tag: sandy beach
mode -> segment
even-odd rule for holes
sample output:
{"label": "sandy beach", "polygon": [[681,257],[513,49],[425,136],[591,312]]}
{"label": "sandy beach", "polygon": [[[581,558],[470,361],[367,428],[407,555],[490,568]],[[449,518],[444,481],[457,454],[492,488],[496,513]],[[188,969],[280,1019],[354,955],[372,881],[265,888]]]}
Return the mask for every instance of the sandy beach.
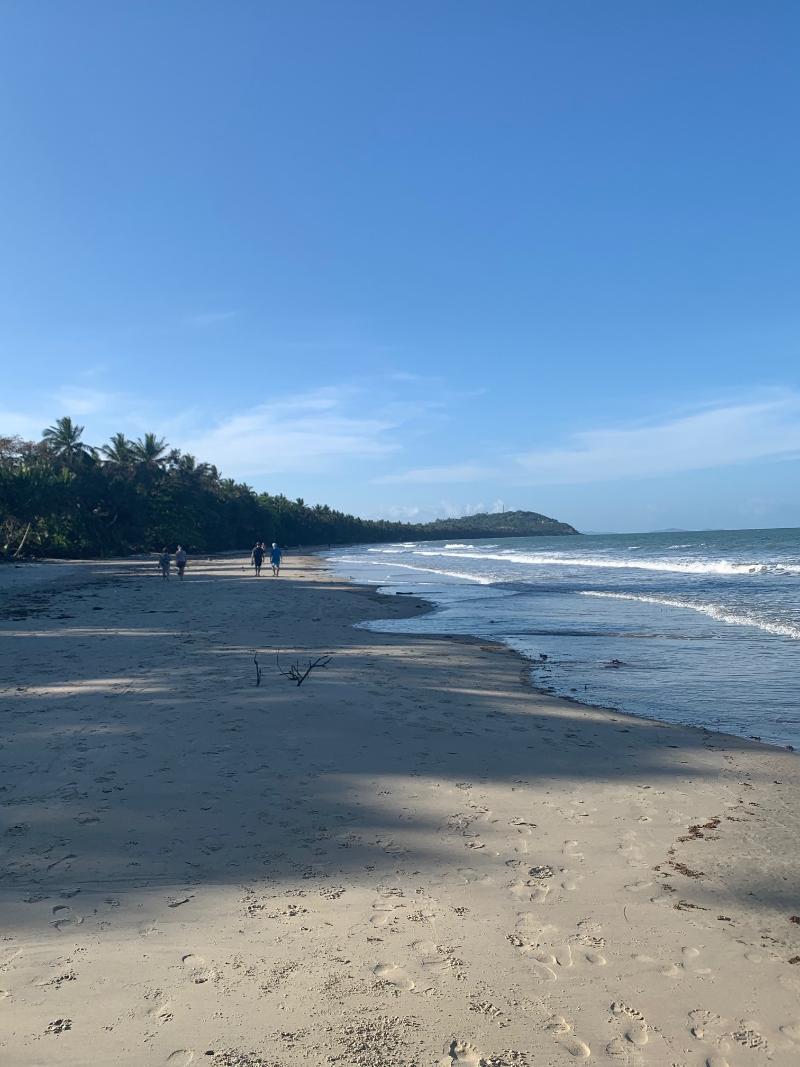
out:
{"label": "sandy beach", "polygon": [[[161,582],[151,561],[48,565],[0,570],[2,863],[0,870],[0,1061],[4,1067],[208,1064],[212,1067],[452,1067],[541,1067],[574,1063],[710,1067],[800,1064],[800,758],[792,753],[704,730],[674,727],[555,699],[532,690],[523,660],[503,647],[465,640],[371,633],[354,623],[423,612],[425,603],[335,581],[316,557],[289,557],[280,578],[254,577],[244,559],[191,560],[186,581]],[[276,669],[277,650],[284,668],[330,653],[331,662],[296,686]]]}

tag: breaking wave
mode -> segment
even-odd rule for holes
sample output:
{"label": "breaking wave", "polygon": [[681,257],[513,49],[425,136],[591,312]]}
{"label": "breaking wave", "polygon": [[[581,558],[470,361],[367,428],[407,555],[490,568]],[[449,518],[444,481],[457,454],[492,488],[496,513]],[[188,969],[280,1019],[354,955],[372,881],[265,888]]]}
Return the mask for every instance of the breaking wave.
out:
{"label": "breaking wave", "polygon": [[774,574],[779,575],[800,575],[800,564],[755,561],[751,562],[738,562],[722,559],[715,560],[633,559],[585,556],[574,556],[558,552],[529,553],[510,550],[500,552],[464,551],[449,551],[457,546],[447,546],[443,549],[416,549],[414,555],[497,561],[514,564],[609,569],[631,569],[690,574],[712,574],[738,576]]}
{"label": "breaking wave", "polygon": [[663,596],[593,591],[581,591],[580,595],[607,599],[632,601],[680,609],[688,609],[702,613],[718,621],[735,625],[743,625],[755,627],[769,633],[800,640],[800,626],[784,621],[774,621],[752,613],[740,613],[713,603],[704,603],[681,600]]}

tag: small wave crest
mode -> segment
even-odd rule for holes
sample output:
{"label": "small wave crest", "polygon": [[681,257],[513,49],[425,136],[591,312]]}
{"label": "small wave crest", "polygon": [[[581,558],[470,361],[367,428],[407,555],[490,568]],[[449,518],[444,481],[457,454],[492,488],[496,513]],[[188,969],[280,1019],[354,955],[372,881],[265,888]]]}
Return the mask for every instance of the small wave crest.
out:
{"label": "small wave crest", "polygon": [[584,590],[579,595],[608,599],[632,601],[680,609],[688,609],[702,613],[718,621],[735,625],[745,625],[755,627],[769,633],[800,640],[800,626],[789,622],[770,620],[752,613],[738,613],[715,603],[703,603],[681,600],[669,597]]}
{"label": "small wave crest", "polygon": [[446,577],[462,579],[482,585],[489,585],[493,583],[493,578],[457,571],[440,569],[391,561],[368,560],[352,560],[351,562],[365,563],[370,565],[407,569],[417,572],[434,574]]}
{"label": "small wave crest", "polygon": [[444,549],[419,549],[413,554],[423,556],[448,556],[455,558],[498,561],[517,564],[608,569],[631,569],[690,574],[714,574],[736,576],[761,575],[800,575],[800,564],[775,562],[740,562],[721,559],[714,560],[632,559],[588,556],[584,557],[555,552],[531,553],[508,550],[495,553],[478,551],[448,551],[455,546],[449,546]]}

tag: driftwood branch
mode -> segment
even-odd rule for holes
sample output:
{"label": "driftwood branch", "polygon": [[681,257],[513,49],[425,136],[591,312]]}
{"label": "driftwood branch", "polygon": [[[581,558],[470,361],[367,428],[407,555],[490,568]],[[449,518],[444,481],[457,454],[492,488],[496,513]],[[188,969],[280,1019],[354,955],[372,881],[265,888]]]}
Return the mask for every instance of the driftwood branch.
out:
{"label": "driftwood branch", "polygon": [[276,662],[278,671],[282,676],[296,684],[299,687],[314,670],[319,668],[324,669],[332,659],[332,655],[328,654],[319,657],[314,660],[309,659],[304,668],[299,660],[290,665],[287,671],[281,667],[280,660],[280,653],[276,652]]}
{"label": "driftwood branch", "polygon": [[13,558],[18,558],[27,539],[31,529],[32,524],[30,521],[27,525],[25,532],[15,553],[14,554]]}

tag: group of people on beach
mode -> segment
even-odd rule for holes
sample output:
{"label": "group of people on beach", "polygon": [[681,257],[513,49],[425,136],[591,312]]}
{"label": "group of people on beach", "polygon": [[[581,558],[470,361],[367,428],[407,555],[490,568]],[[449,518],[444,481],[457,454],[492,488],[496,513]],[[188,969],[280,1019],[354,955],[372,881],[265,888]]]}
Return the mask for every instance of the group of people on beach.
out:
{"label": "group of people on beach", "polygon": [[[158,561],[158,565],[162,576],[162,580],[166,581],[170,579],[171,562],[172,558],[168,548],[165,546],[160,555]],[[179,579],[183,580],[185,570],[188,558],[186,550],[179,543],[175,553],[175,562],[178,573]]]}
{"label": "group of people on beach", "polygon": [[[255,569],[256,576],[260,576],[262,566],[267,553],[265,542],[257,541],[251,555],[251,564]],[[172,557],[169,550],[165,545],[158,559],[158,565],[163,581],[170,580]],[[277,543],[272,543],[269,553],[269,559],[274,577],[279,575],[282,558],[282,550]],[[178,543],[174,558],[179,579],[183,580],[188,557],[185,549]]]}
{"label": "group of people on beach", "polygon": [[[254,568],[255,576],[260,576],[261,570],[267,551],[265,543],[257,541],[253,549],[251,555],[251,564]],[[274,577],[279,575],[282,558],[282,550],[276,543],[272,543],[269,553],[269,559]]]}

